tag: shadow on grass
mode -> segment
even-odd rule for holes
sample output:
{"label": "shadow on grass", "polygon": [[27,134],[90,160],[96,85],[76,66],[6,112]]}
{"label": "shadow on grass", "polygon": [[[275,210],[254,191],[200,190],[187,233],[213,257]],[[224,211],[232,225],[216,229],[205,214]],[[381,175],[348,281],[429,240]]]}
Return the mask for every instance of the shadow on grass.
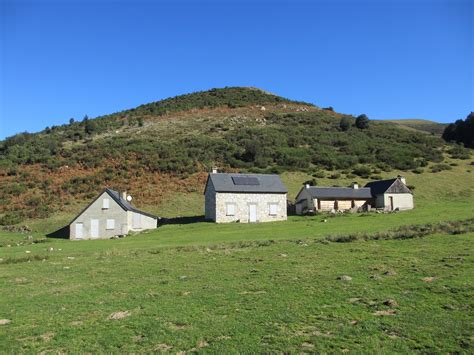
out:
{"label": "shadow on grass", "polygon": [[206,220],[204,216],[202,215],[200,216],[179,217],[169,218],[162,218],[159,222],[159,226],[167,225],[180,224],[189,224],[207,222],[211,222],[207,220]]}
{"label": "shadow on grass", "polygon": [[48,238],[65,239],[69,239],[69,225],[66,226],[61,228],[57,230],[46,235]]}

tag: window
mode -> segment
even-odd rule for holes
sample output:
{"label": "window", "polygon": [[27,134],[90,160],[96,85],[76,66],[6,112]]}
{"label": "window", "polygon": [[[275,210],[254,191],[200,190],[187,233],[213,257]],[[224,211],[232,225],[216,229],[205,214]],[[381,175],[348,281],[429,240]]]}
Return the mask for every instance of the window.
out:
{"label": "window", "polygon": [[133,213],[132,224],[132,228],[135,229],[141,229],[141,215],[137,213]]}
{"label": "window", "polygon": [[106,222],[106,229],[108,230],[115,229],[115,220],[113,219],[107,219]]}
{"label": "window", "polygon": [[278,204],[274,203],[270,203],[269,206],[269,215],[274,216],[278,215],[277,214],[277,212]]}
{"label": "window", "polygon": [[109,209],[109,199],[105,198],[104,200],[103,198],[103,204],[102,209]]}
{"label": "window", "polygon": [[235,210],[236,208],[235,204],[231,203],[230,203],[226,205],[226,215],[229,216],[234,216],[235,214]]}

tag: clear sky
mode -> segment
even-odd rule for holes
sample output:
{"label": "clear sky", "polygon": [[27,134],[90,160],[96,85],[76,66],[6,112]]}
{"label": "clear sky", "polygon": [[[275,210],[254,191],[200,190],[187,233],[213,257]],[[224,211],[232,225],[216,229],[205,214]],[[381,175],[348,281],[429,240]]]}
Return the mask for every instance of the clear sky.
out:
{"label": "clear sky", "polygon": [[321,106],[333,106],[336,111],[354,114],[366,113],[372,119],[399,118],[421,118],[447,122],[466,117],[474,108],[473,50],[474,32],[474,5],[472,0],[395,0],[271,1],[267,0],[219,1],[156,1],[0,0],[0,100],[0,139],[22,131],[35,132],[48,126],[66,123],[71,117],[81,120],[85,114],[93,117],[118,111],[152,101],[189,92],[227,86],[255,86],[292,99],[308,101]]}

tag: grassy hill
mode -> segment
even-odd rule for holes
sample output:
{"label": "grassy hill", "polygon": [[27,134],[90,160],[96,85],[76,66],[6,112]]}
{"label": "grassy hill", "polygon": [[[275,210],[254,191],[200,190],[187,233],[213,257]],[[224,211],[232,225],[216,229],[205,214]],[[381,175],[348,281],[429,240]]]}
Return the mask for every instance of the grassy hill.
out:
{"label": "grassy hill", "polygon": [[[103,117],[52,128],[36,134],[20,134],[1,143],[0,200],[2,223],[17,222],[28,225],[33,231],[27,233],[0,231],[0,352],[171,352],[254,353],[263,352],[467,352],[474,349],[473,331],[474,225],[474,167],[469,150],[444,144],[439,138],[383,122],[371,122],[369,129],[340,130],[339,123],[343,115],[308,104],[290,101],[252,88],[229,88],[175,98]],[[415,209],[398,213],[324,214],[311,217],[291,216],[287,222],[218,225],[200,221],[206,172],[214,164],[230,171],[272,171],[280,173],[292,200],[305,180],[325,186],[347,186],[356,179],[361,185],[371,179],[393,177],[402,172],[414,193]],[[173,221],[155,230],[115,240],[99,240],[76,242],[46,237],[47,233],[65,225],[104,185],[128,190],[143,208]]]}
{"label": "grassy hill", "polygon": [[[414,185],[416,209],[410,211],[388,214],[353,214],[306,217],[293,216],[286,222],[247,225],[200,223],[170,224],[155,230],[121,239],[74,242],[44,238],[44,232],[26,234],[0,232],[0,290],[0,318],[11,322],[0,326],[0,350],[6,352],[135,352],[139,351],[200,352],[343,352],[471,352],[474,346],[472,335],[472,291],[474,238],[473,205],[474,189],[470,161],[449,159],[452,169],[439,172],[407,173],[408,182]],[[307,177],[304,172],[283,174],[292,194],[298,187],[298,181]],[[39,221],[36,229],[49,230],[56,220],[50,219],[47,225]]]}
{"label": "grassy hill", "polygon": [[[273,172],[301,172],[313,179],[332,179],[335,184],[340,177],[347,179],[377,178],[384,173],[395,175],[400,172],[420,170],[443,161],[446,147],[438,137],[400,128],[391,123],[372,121],[368,129],[359,129],[354,126],[355,117],[341,114],[306,103],[289,100],[258,89],[235,87],[188,94],[140,106],[136,108],[100,117],[48,128],[36,134],[23,133],[6,139],[0,143],[0,224],[15,224],[25,220],[52,217],[59,211],[77,212],[83,204],[106,186],[131,192],[140,208],[149,206],[166,214],[168,203],[180,204],[183,214],[198,204],[194,198],[185,205],[181,204],[188,194],[201,194],[207,172],[215,165],[228,171]],[[345,116],[351,124],[347,131],[340,128],[340,121]]]}
{"label": "grassy hill", "polygon": [[403,128],[416,131],[432,134],[437,136],[441,136],[443,132],[447,125],[448,124],[444,124],[428,120],[420,119],[392,119],[390,120],[385,120],[383,121],[394,123]]}

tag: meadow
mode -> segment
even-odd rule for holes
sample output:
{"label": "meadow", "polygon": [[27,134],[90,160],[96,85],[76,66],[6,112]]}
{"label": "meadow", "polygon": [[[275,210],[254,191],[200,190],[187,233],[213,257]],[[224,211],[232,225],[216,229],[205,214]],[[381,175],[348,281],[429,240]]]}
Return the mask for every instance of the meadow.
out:
{"label": "meadow", "polygon": [[[73,242],[45,237],[45,233],[63,225],[73,214],[68,212],[47,220],[27,221],[34,232],[25,234],[0,232],[0,318],[7,324],[0,325],[0,352],[223,352],[227,353],[250,352],[472,352],[474,347],[473,306],[474,252],[473,211],[474,182],[469,161],[451,160],[452,169],[435,173],[405,173],[409,185],[414,186],[416,208],[411,211],[386,214],[381,213],[307,216],[291,216],[287,222],[248,225],[240,224],[218,225],[204,222],[192,223],[201,214],[200,193],[179,195],[175,210],[165,204],[148,207],[156,212],[167,211],[169,217],[184,216],[180,224],[166,224],[155,230],[120,239]],[[284,173],[283,177],[293,197],[308,176],[303,173]],[[398,228],[413,228],[427,230],[425,234],[395,233]],[[334,179],[317,179],[321,185],[334,184]],[[350,182],[341,179],[336,182],[344,186]]]}

